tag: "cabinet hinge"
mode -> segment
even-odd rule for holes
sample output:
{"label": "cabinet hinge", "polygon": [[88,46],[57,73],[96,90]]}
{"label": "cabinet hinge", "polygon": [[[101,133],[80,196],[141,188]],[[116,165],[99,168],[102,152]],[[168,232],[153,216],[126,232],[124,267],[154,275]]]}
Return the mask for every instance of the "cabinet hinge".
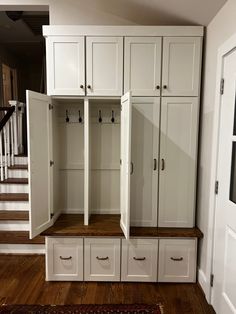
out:
{"label": "cabinet hinge", "polygon": [[51,104],[49,104],[49,110],[52,110],[53,109],[53,105]]}
{"label": "cabinet hinge", "polygon": [[210,279],[210,286],[213,287],[214,283],[214,276],[215,275],[211,274]]}
{"label": "cabinet hinge", "polygon": [[54,161],[50,160],[50,167],[52,167],[54,165]]}
{"label": "cabinet hinge", "polygon": [[220,85],[220,94],[223,95],[224,93],[224,80],[222,77]]}
{"label": "cabinet hinge", "polygon": [[219,181],[216,181],[215,184],[215,194],[218,195],[219,189]]}
{"label": "cabinet hinge", "polygon": [[122,159],[120,159],[120,165],[122,165]]}

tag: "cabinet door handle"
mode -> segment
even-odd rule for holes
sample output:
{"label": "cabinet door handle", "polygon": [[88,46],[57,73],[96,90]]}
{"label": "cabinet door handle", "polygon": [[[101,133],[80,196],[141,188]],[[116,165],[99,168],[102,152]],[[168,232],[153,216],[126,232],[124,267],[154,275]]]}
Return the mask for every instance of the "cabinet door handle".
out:
{"label": "cabinet door handle", "polygon": [[161,162],[161,170],[163,171],[165,168],[165,161],[162,157]]}
{"label": "cabinet door handle", "polygon": [[88,85],[87,88],[90,89],[91,89],[91,85]]}
{"label": "cabinet door handle", "polygon": [[130,174],[132,175],[134,171],[134,166],[132,161],[131,163],[131,167]]}
{"label": "cabinet door handle", "polygon": [[141,261],[146,260],[146,257],[142,257],[138,258],[137,257],[133,257],[133,259],[137,261]]}
{"label": "cabinet door handle", "polygon": [[183,257],[177,258],[171,257],[171,260],[176,261],[182,261],[183,259]]}
{"label": "cabinet door handle", "polygon": [[153,170],[156,171],[157,169],[157,160],[158,159],[154,158],[154,165]]}
{"label": "cabinet door handle", "polygon": [[96,259],[99,260],[108,260],[109,259],[108,255],[107,257],[98,257],[97,255]]}
{"label": "cabinet door handle", "polygon": [[167,85],[163,85],[163,89],[167,89]]}
{"label": "cabinet door handle", "polygon": [[60,256],[60,259],[63,260],[71,260],[72,258],[72,256],[66,257],[64,257]]}
{"label": "cabinet door handle", "polygon": [[156,89],[159,90],[160,88],[159,84],[158,86],[157,84]]}
{"label": "cabinet door handle", "polygon": [[85,87],[81,84],[80,87],[82,89]]}

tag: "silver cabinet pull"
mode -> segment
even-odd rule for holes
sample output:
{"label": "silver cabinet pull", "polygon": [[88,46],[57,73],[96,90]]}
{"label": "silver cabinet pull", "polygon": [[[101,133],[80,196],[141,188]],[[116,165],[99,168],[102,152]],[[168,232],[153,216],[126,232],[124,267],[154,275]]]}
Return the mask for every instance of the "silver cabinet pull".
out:
{"label": "silver cabinet pull", "polygon": [[98,257],[97,255],[96,259],[99,260],[108,260],[109,259],[108,255],[107,257]]}
{"label": "silver cabinet pull", "polygon": [[165,168],[165,161],[162,157],[161,162],[161,170],[163,171]]}
{"label": "silver cabinet pull", "polygon": [[137,261],[141,261],[146,260],[146,257],[142,257],[138,258],[137,257],[133,257],[133,259]]}
{"label": "silver cabinet pull", "polygon": [[183,259],[183,257],[177,258],[171,257],[171,260],[176,261],[182,261]]}
{"label": "silver cabinet pull", "polygon": [[60,259],[63,260],[71,260],[72,258],[72,256],[66,257],[64,257],[60,256]]}
{"label": "silver cabinet pull", "polygon": [[156,171],[157,169],[157,160],[158,159],[154,158],[154,165],[153,170]]}
{"label": "silver cabinet pull", "polygon": [[132,175],[134,171],[134,166],[132,161],[131,163],[131,167],[130,174]]}

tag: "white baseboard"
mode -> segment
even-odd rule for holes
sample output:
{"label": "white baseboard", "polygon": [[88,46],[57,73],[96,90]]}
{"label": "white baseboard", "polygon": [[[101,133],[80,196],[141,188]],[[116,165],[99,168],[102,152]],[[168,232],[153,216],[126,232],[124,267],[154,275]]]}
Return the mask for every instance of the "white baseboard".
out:
{"label": "white baseboard", "polygon": [[210,302],[210,282],[208,281],[207,280],[205,273],[200,269],[198,269],[198,282],[202,289],[205,295],[206,299],[208,302],[209,304]]}
{"label": "white baseboard", "polygon": [[1,253],[10,254],[45,254],[45,245],[37,244],[0,244],[0,255]]}

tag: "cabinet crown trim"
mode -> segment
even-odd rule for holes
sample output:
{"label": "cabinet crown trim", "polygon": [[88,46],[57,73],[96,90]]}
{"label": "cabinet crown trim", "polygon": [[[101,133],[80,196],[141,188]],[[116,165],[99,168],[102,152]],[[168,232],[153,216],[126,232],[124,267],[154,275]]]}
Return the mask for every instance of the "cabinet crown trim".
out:
{"label": "cabinet crown trim", "polygon": [[45,37],[52,36],[194,36],[203,37],[204,33],[204,26],[132,26],[102,26],[80,25],[50,25],[48,26],[43,26],[43,34]]}

